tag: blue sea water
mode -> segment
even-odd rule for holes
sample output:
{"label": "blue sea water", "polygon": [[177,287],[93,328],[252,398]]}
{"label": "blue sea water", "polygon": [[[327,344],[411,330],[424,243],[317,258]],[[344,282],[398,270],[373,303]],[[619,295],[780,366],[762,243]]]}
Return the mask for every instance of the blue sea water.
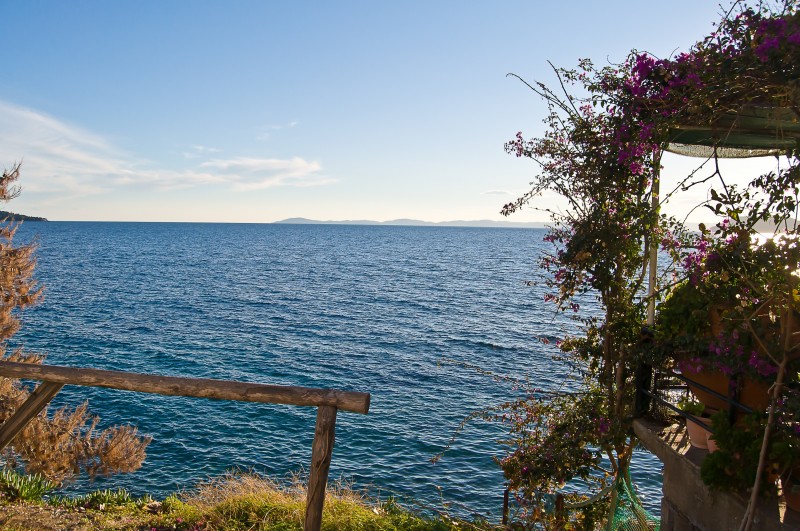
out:
{"label": "blue sea water", "polygon": [[[471,413],[516,396],[513,384],[476,371],[470,364],[544,388],[560,385],[565,373],[550,360],[554,348],[539,339],[556,340],[571,323],[543,303],[543,288],[525,285],[536,276],[536,258],[541,249],[543,231],[527,229],[318,225],[48,222],[23,224],[18,239],[39,241],[37,276],[46,287],[44,303],[23,313],[23,327],[14,342],[47,355],[49,364],[363,391],[373,394],[369,415],[339,412],[331,474],[377,494],[410,497],[432,507],[500,516],[505,481],[493,458],[502,455],[500,427],[480,421],[469,422],[440,462],[429,461],[445,449],[461,422]],[[137,473],[72,484],[69,493],[117,486],[162,496],[237,467],[280,476],[308,467],[316,412],[310,408],[207,400],[68,386],[55,399],[56,406],[90,400],[90,409],[102,417],[101,426],[129,422],[153,437],[144,466]],[[647,453],[638,453],[633,477],[648,508],[657,513],[660,499],[660,461]]]}

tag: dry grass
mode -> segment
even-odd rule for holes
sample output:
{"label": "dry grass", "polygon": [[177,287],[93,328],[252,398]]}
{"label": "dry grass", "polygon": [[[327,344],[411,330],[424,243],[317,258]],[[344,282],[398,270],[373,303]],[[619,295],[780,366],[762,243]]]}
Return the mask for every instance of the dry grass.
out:
{"label": "dry grass", "polygon": [[[281,482],[253,473],[232,473],[204,482],[188,492],[171,496],[159,503],[148,498],[134,500],[125,491],[99,491],[79,498],[59,499],[48,505],[27,503],[0,504],[0,529],[21,530],[150,530],[216,531],[301,530],[305,511],[305,484],[297,477]],[[424,531],[481,530],[498,529],[494,526],[444,517],[420,515],[404,508],[391,501],[381,502],[343,482],[329,488],[326,495],[322,529],[328,531]]]}
{"label": "dry grass", "polygon": [[[301,529],[305,510],[306,487],[297,475],[282,483],[264,476],[248,473],[232,473],[204,482],[191,492],[182,496],[182,502],[197,509],[204,515],[207,528],[224,530],[243,529]],[[427,518],[412,513],[391,502],[381,503],[368,497],[363,491],[353,489],[351,485],[339,482],[329,487],[326,496],[323,517],[323,529],[335,530],[424,529],[463,529],[466,524],[453,526],[451,522],[439,517]]]}
{"label": "dry grass", "polygon": [[[271,524],[283,523],[301,525],[305,509],[305,492],[303,486],[294,481],[282,484],[267,477],[249,473],[230,473],[199,484],[194,490],[181,496],[181,501],[190,506],[194,507],[207,516],[208,529],[230,529],[233,522],[240,522],[253,529],[268,529]],[[332,501],[326,497],[326,502]]]}

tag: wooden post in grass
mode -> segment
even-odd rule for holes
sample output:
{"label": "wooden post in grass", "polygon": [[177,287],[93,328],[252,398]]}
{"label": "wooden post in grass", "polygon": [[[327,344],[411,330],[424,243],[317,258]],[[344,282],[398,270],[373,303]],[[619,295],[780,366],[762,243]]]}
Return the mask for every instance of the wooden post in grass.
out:
{"label": "wooden post in grass", "polygon": [[0,427],[0,451],[47,405],[64,384],[107,388],[174,396],[184,396],[214,399],[310,406],[318,407],[309,479],[304,527],[304,531],[320,531],[325,492],[334,443],[337,410],[368,414],[371,394],[366,393],[292,386],[280,386],[266,384],[133,373],[85,368],[78,368],[0,361],[0,377],[42,380],[42,382],[21,407]]}
{"label": "wooden post in grass", "polygon": [[335,427],[337,408],[330,406],[320,406],[318,408],[314,440],[312,446],[312,458],[308,484],[306,508],[304,526],[304,531],[320,531],[325,494],[335,438]]}

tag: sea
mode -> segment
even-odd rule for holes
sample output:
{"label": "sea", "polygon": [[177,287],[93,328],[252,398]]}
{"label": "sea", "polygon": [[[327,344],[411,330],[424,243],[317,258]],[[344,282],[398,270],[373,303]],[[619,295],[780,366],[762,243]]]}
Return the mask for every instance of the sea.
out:
{"label": "sea", "polygon": [[[527,387],[555,389],[569,381],[564,366],[553,360],[555,341],[577,325],[567,314],[557,314],[546,302],[537,259],[545,247],[543,229],[387,226],[373,225],[57,222],[25,222],[17,232],[17,241],[35,241],[38,246],[36,276],[45,288],[44,302],[21,313],[22,327],[11,343],[47,355],[47,364],[368,392],[372,398],[368,415],[339,412],[330,478],[379,497],[394,497],[406,504],[464,516],[481,515],[496,521],[501,515],[505,482],[496,460],[505,453],[503,426],[480,419],[481,412],[515,398]],[[144,464],[137,472],[94,479],[79,477],[60,492],[73,495],[108,488],[125,488],[134,495],[167,496],[229,471],[252,471],[282,478],[308,471],[316,413],[314,408],[166,396],[67,385],[53,402],[53,407],[89,402],[90,410],[101,418],[100,427],[130,423],[152,438]],[[661,462],[644,450],[635,455],[632,478],[648,510],[658,515],[661,495]]]}

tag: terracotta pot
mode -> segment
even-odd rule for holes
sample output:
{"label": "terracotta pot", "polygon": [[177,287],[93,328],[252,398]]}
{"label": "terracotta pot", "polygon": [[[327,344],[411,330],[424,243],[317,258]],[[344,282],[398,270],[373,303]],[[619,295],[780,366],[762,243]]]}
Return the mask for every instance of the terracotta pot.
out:
{"label": "terracotta pot", "polygon": [[[728,395],[729,378],[719,371],[704,370],[697,373],[688,373],[683,376],[724,396]],[[724,410],[728,409],[728,403],[690,383],[687,385],[691,391],[698,400],[709,408],[720,410]]]}
{"label": "terracotta pot", "polygon": [[[687,418],[685,419],[687,432],[692,446],[702,449],[709,449],[708,444],[711,433],[703,426],[699,425]],[[706,426],[710,426],[711,422],[711,419],[706,417],[695,417]]]}
{"label": "terracotta pot", "polygon": [[745,379],[739,392],[738,402],[748,407],[756,412],[763,412],[768,408],[770,401],[769,391],[770,387],[768,383],[749,379]]}
{"label": "terracotta pot", "polygon": [[[742,383],[737,398],[739,403],[757,412],[766,410],[770,402],[769,391],[770,386],[766,383],[745,378]],[[731,379],[719,371],[705,370],[695,374],[688,373],[684,375],[689,379],[714,391],[724,396],[728,396],[728,391]],[[688,386],[697,399],[709,408],[727,410],[729,406],[727,402],[709,393],[690,383]]]}

